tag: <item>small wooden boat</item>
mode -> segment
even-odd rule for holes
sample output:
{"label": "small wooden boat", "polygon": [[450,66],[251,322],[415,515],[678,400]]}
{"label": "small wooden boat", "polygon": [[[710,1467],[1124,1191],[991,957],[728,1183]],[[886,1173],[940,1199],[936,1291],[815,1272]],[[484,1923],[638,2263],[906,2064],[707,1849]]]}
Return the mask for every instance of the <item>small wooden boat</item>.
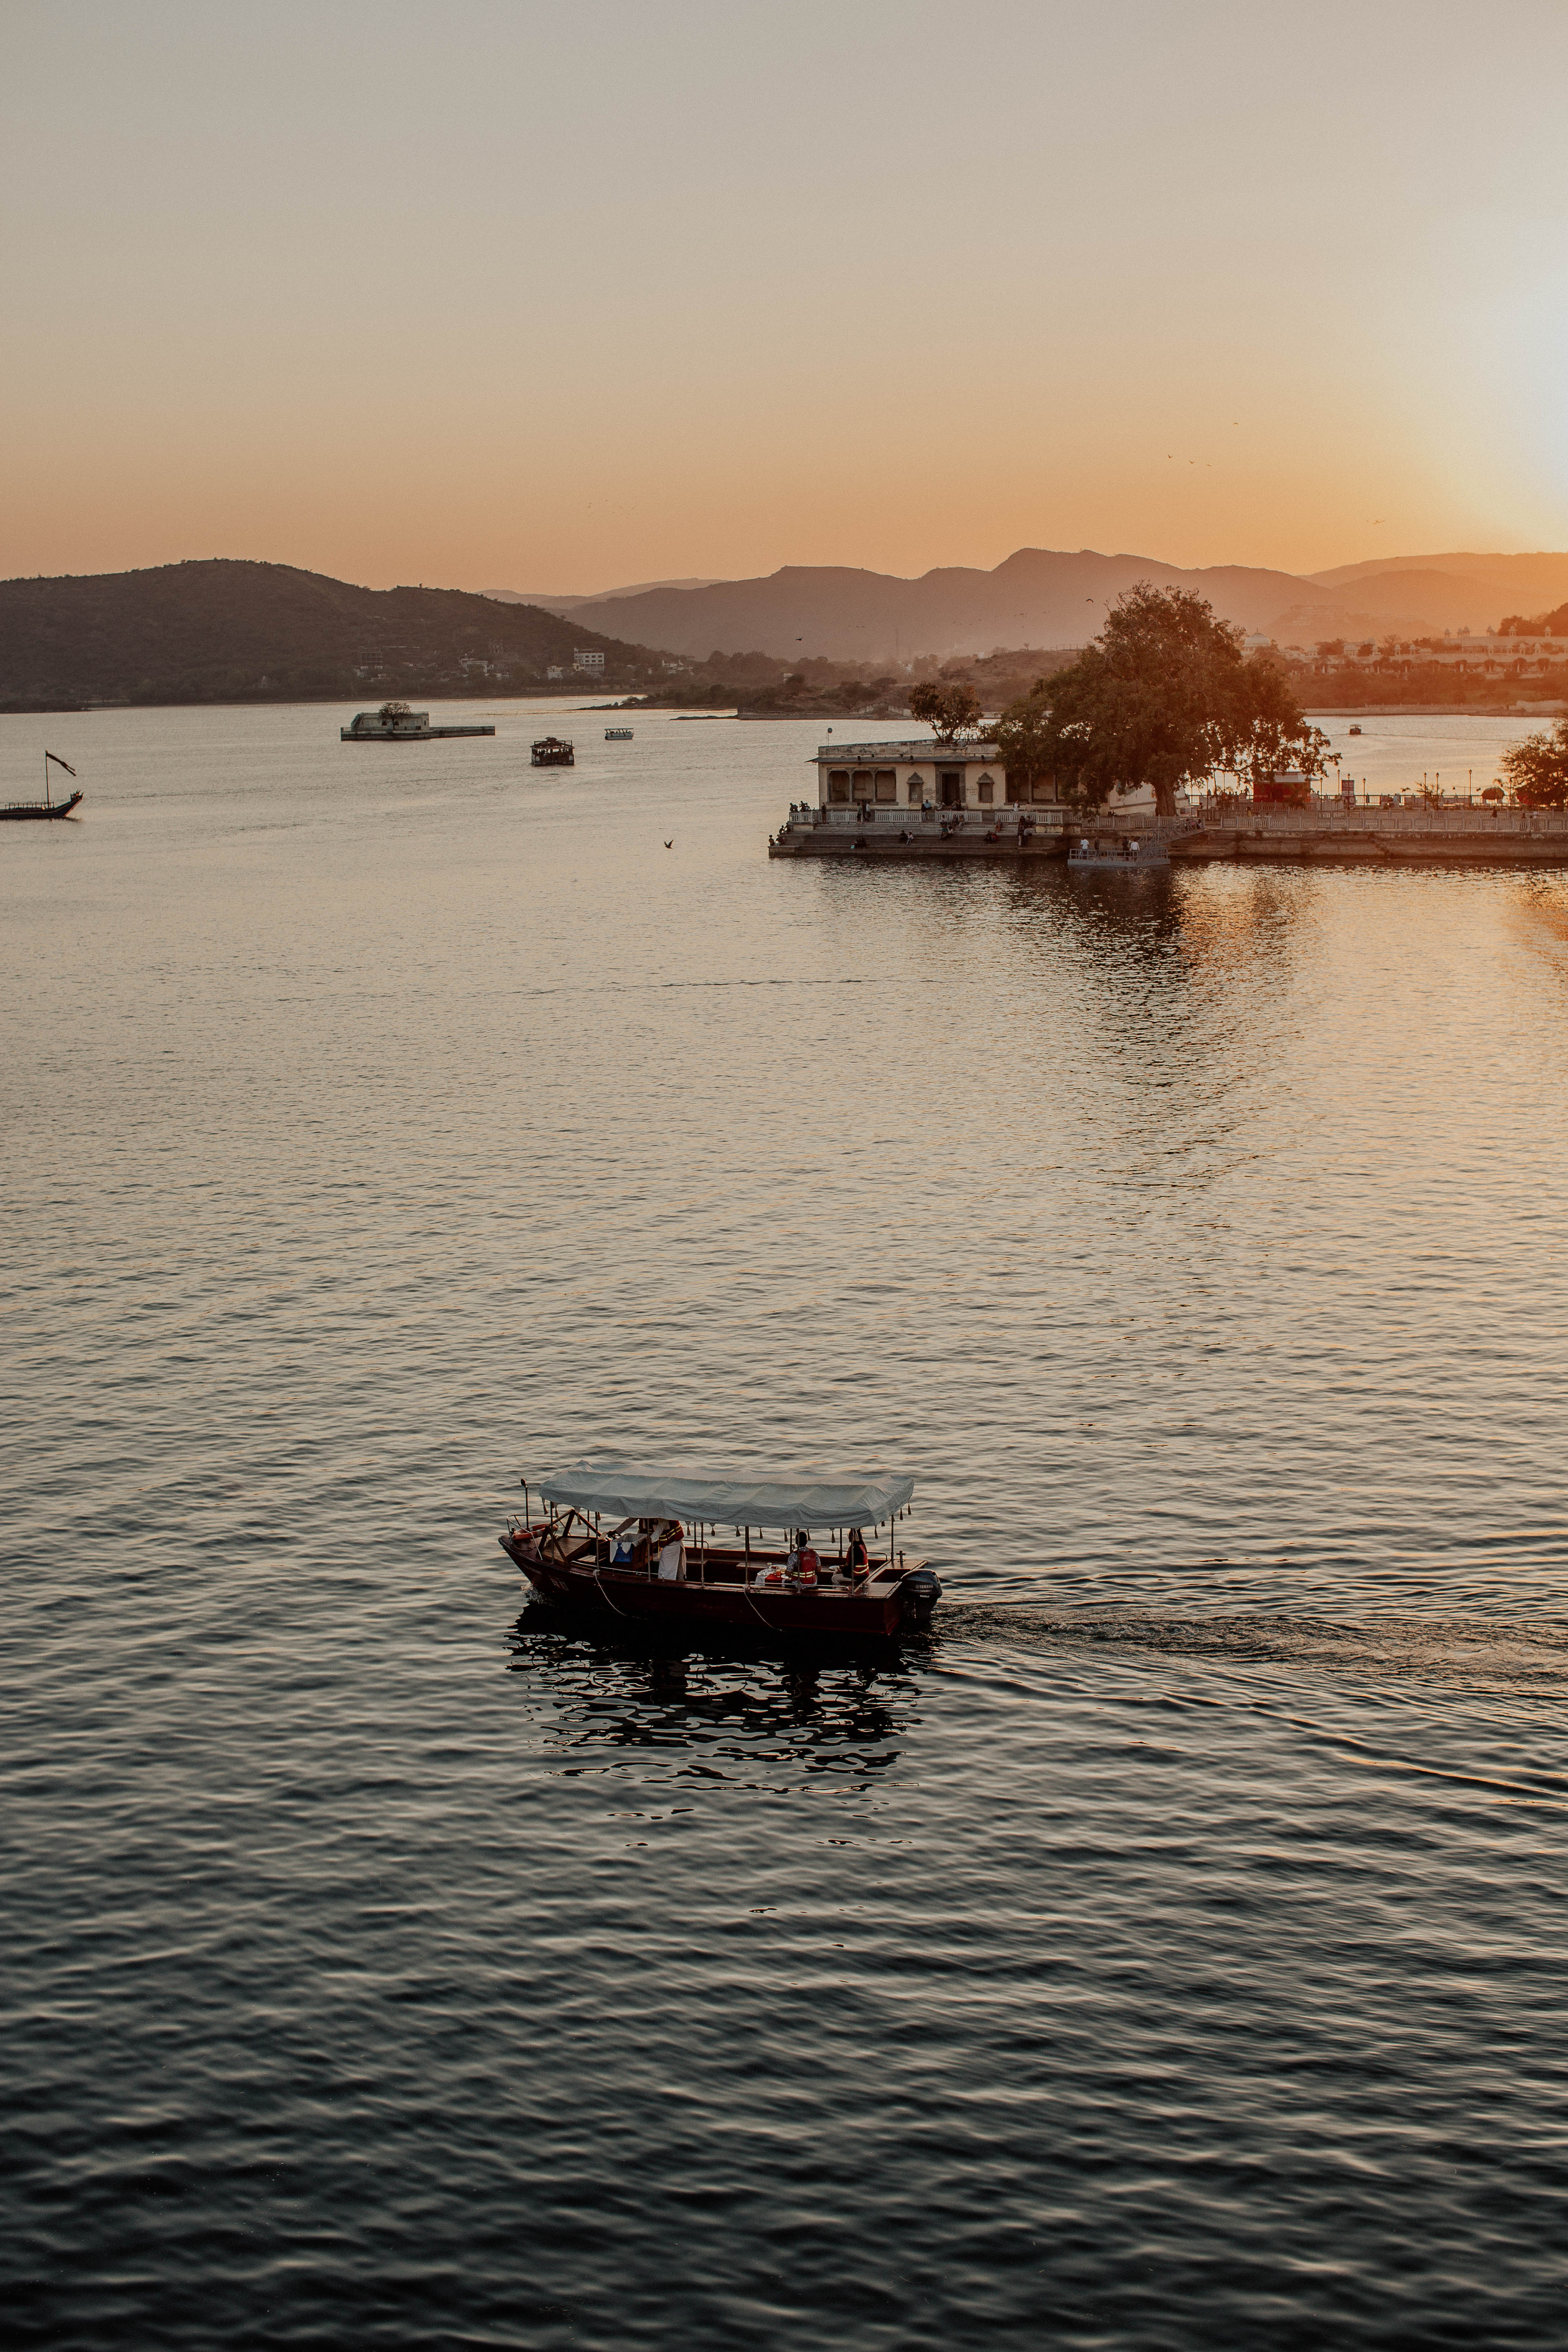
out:
{"label": "small wooden boat", "polygon": [[0,805],[0,822],[54,820],[68,817],[82,800],[83,794],[79,789],[73,792],[60,803],[53,803],[50,793],[48,770],[51,763],[58,765],[75,780],[76,771],[63,758],[46,751],[44,756],[44,800],[40,803],[21,803]]}
{"label": "small wooden boat", "polygon": [[531,764],[536,767],[574,765],[574,749],[571,740],[552,736],[534,740],[531,746]]}
{"label": "small wooden boat", "polygon": [[[538,1594],[558,1605],[641,1624],[880,1639],[927,1630],[942,1587],[926,1561],[897,1549],[892,1525],[908,1511],[914,1481],[883,1471],[730,1472],[604,1463],[577,1465],[539,1482],[543,1515],[531,1516],[524,1481],[525,1517],[510,1520],[500,1545]],[[886,1524],[889,1532],[883,1550],[874,1550],[867,1536]],[[825,1536],[820,1552],[809,1540],[814,1527]]]}
{"label": "small wooden boat", "polygon": [[1169,851],[1163,841],[1129,841],[1105,851],[1085,840],[1070,847],[1067,862],[1069,871],[1109,870],[1133,872],[1169,868]]}
{"label": "small wooden boat", "polygon": [[634,740],[634,730],[629,728],[612,728],[605,730],[605,740],[611,741],[630,740]]}

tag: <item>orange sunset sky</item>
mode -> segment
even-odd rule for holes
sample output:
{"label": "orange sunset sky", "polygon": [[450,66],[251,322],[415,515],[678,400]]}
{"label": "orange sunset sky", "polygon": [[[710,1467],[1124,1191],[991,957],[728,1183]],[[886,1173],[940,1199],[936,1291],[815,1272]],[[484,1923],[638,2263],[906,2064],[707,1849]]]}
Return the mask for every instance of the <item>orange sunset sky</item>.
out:
{"label": "orange sunset sky", "polygon": [[1225,5],[775,0],[285,0],[267,7],[10,0],[4,6],[4,451],[0,573],[91,572],[219,554],[283,560],[358,581],[563,591],[828,562],[914,573],[940,562],[993,564],[1023,543],[1307,569],[1423,550],[1568,548],[1568,10],[1559,5]]}

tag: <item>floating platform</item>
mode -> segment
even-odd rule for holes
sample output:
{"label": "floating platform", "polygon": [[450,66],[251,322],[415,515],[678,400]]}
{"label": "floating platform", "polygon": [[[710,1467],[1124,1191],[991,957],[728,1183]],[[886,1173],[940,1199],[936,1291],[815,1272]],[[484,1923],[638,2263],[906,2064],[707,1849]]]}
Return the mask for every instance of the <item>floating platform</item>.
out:
{"label": "floating platform", "polygon": [[377,712],[358,712],[351,725],[341,729],[340,737],[342,741],[419,741],[458,737],[494,736],[494,724],[462,724],[430,726],[428,711],[395,710],[385,705]]}

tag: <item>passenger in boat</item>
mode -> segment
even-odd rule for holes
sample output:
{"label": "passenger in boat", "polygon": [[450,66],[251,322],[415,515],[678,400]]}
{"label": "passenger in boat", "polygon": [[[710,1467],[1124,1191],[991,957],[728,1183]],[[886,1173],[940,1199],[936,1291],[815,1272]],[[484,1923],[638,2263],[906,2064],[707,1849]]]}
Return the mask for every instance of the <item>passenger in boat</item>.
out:
{"label": "passenger in boat", "polygon": [[860,1528],[854,1528],[849,1531],[848,1539],[845,1548],[844,1563],[847,1575],[853,1580],[868,1575],[869,1563],[868,1549]]}
{"label": "passenger in boat", "polygon": [[819,1580],[820,1570],[819,1558],[808,1537],[798,1555],[797,1575],[801,1584],[807,1587],[816,1587]]}
{"label": "passenger in boat", "polygon": [[632,1566],[635,1556],[638,1523],[636,1518],[626,1518],[610,1532],[609,1563],[613,1566]]}
{"label": "passenger in boat", "polygon": [[784,1576],[793,1580],[798,1574],[801,1550],[806,1539],[804,1531],[796,1531],[792,1534],[791,1541],[784,1563]]}
{"label": "passenger in boat", "polygon": [[685,1573],[684,1526],[678,1520],[668,1523],[659,1550],[658,1574],[659,1580],[681,1580]]}

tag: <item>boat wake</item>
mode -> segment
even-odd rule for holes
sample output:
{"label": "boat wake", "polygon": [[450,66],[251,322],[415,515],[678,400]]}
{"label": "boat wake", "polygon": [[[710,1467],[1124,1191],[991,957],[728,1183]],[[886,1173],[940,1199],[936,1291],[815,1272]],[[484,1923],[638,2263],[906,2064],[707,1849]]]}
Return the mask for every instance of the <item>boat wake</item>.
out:
{"label": "boat wake", "polygon": [[1143,1653],[1241,1666],[1262,1664],[1348,1675],[1359,1680],[1445,1685],[1463,1695],[1557,1704],[1568,1699],[1568,1624],[1551,1621],[1523,1625],[1474,1619],[1394,1616],[1355,1621],[1267,1612],[1189,1619],[1119,1611],[1100,1616],[1051,1612],[1027,1603],[948,1601],[937,1621],[941,1634],[1066,1653],[1107,1649],[1131,1655]]}

